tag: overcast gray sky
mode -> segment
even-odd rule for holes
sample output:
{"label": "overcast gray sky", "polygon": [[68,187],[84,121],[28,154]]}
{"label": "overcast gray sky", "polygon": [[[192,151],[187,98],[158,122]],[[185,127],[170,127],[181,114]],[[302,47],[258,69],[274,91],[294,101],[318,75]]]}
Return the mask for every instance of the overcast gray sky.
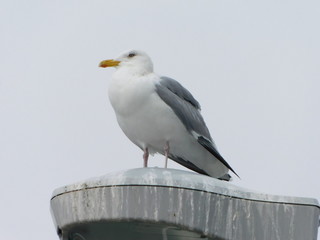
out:
{"label": "overcast gray sky", "polygon": [[[319,65],[320,47],[320,1],[279,0],[259,1],[252,0],[188,1],[133,1],[77,0],[63,1],[12,0],[0,2],[0,122],[1,238],[6,240],[19,239],[57,239],[49,209],[50,196],[55,188],[89,178],[124,169],[142,167],[142,152],[126,138],[118,126],[107,96],[107,88],[113,69],[98,69],[98,64],[101,60],[116,57],[120,53],[131,48],[145,50],[153,59],[156,72],[176,79],[189,89],[201,104],[204,118],[221,153],[242,178],[234,180],[233,184],[266,193],[295,196],[310,197],[320,199],[319,176],[320,160],[320,69]],[[150,160],[152,166],[163,166],[163,156],[156,156]],[[184,169],[171,161],[168,167]]]}

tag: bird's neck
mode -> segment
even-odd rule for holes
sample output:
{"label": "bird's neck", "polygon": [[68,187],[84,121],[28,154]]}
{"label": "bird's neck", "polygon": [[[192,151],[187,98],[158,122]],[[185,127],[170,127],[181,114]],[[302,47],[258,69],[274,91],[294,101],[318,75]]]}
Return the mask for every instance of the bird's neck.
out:
{"label": "bird's neck", "polygon": [[143,76],[135,76],[124,74],[120,71],[116,71],[113,75],[109,86],[108,91],[109,98],[113,107],[118,115],[125,116],[129,115],[135,112],[142,107],[145,101],[150,95],[154,89],[155,74],[151,73]]}
{"label": "bird's neck", "polygon": [[151,66],[131,66],[130,65],[123,67],[119,67],[115,73],[117,75],[129,76],[136,77],[141,77],[147,75],[151,73],[153,73],[153,67]]}

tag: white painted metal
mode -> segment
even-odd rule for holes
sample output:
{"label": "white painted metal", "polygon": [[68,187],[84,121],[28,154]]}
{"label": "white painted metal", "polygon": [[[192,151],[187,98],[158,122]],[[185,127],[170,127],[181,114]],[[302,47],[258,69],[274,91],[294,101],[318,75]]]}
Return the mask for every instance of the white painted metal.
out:
{"label": "white painted metal", "polygon": [[53,194],[51,201],[51,210],[58,232],[63,240],[70,239],[74,240],[129,239],[217,239],[222,240],[226,239],[291,240],[312,240],[316,239],[319,221],[320,207],[318,201],[314,199],[267,195],[250,191],[216,179],[190,172],[170,169],[148,168],[140,168],[114,173],[57,189]]}

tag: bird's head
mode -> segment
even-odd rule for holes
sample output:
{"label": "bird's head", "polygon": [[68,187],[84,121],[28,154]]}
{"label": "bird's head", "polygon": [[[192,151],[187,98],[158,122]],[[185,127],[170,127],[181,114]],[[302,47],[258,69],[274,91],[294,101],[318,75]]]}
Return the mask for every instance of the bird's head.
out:
{"label": "bird's head", "polygon": [[118,69],[123,69],[127,71],[129,71],[133,74],[137,74],[142,75],[147,74],[153,72],[153,64],[150,58],[145,52],[137,50],[132,50],[122,54],[118,57],[114,59],[106,60],[100,62],[99,67],[104,67],[102,68],[111,67],[115,67]]}

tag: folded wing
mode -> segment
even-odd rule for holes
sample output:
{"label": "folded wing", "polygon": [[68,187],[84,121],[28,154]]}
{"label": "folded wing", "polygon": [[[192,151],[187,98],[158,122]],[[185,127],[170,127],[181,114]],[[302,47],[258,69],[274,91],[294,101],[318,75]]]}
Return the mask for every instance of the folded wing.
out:
{"label": "folded wing", "polygon": [[[156,91],[159,96],[174,112],[183,124],[187,130],[197,141],[201,145],[208,151],[217,159],[231,171],[238,176],[228,163],[224,159],[220,154],[217,149],[211,137],[208,129],[200,112],[200,105],[198,102],[187,89],[184,88],[180,83],[173,79],[166,77],[161,77],[161,79],[156,86]],[[196,166],[187,160],[182,159],[178,157],[174,157],[174,160],[199,173],[206,174],[204,170],[200,169]]]}

